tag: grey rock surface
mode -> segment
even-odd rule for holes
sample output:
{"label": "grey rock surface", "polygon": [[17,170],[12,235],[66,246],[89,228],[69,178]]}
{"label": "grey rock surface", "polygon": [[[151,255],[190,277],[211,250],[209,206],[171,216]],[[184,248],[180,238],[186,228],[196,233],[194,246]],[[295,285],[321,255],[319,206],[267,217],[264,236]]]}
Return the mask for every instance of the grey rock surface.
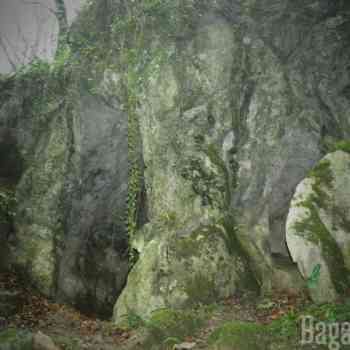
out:
{"label": "grey rock surface", "polygon": [[[309,280],[308,284],[311,296],[315,302],[322,303],[334,301],[347,290],[350,284],[349,280],[350,258],[350,227],[349,223],[350,205],[350,178],[349,174],[350,164],[350,154],[342,151],[336,151],[325,156],[315,167],[308,177],[297,186],[288,215],[286,227],[286,235],[288,247],[293,259],[298,265],[300,271],[305,280]],[[314,271],[318,265],[319,273],[313,277]]]}
{"label": "grey rock surface", "polygon": [[[305,285],[287,250],[285,224],[295,188],[337,141],[350,138],[350,95],[349,46],[350,8],[346,1],[317,0],[312,2],[297,0],[165,1],[142,16],[142,2],[125,3],[121,1],[91,2],[96,22],[92,37],[82,31],[90,31],[92,25],[90,12],[78,22],[74,32],[76,51],[72,57],[101,57],[92,68],[87,59],[75,86],[44,101],[35,99],[46,86],[45,82],[10,79],[0,81],[0,127],[12,130],[13,144],[20,155],[14,158],[16,164],[23,160],[16,190],[18,201],[17,215],[14,221],[16,241],[13,245],[13,258],[16,265],[27,271],[33,282],[45,293],[73,303],[81,308],[108,312],[124,286],[129,269],[127,251],[128,245],[141,254],[132,271],[121,300],[132,300],[146,281],[157,281],[160,270],[155,242],[167,247],[174,230],[182,240],[190,236],[201,223],[219,225],[230,219],[225,229],[241,248],[250,270],[263,292],[277,289],[299,291]],[[103,47],[111,60],[106,63],[94,45],[99,38],[108,46]],[[227,260],[235,261],[239,255],[233,250],[228,252]],[[131,21],[122,22],[133,10],[138,15]],[[145,272],[141,278],[132,278],[138,271]],[[135,19],[142,18],[139,28]],[[149,250],[150,257],[141,256]],[[129,29],[128,22],[136,25]]]}
{"label": "grey rock surface", "polygon": [[[165,221],[163,231],[168,232],[166,223],[184,232],[190,223],[205,218],[216,221],[229,214],[235,217],[235,234],[250,258],[252,267],[263,291],[274,289],[298,291],[303,288],[303,282],[289,255],[285,238],[285,225],[291,199],[298,184],[327,151],[332,143],[350,137],[350,100],[347,92],[350,85],[350,73],[348,65],[350,54],[348,33],[350,24],[349,7],[345,2],[320,0],[312,2],[283,0],[243,1],[232,2],[223,0],[199,5],[188,0],[185,17],[181,5],[174,5],[176,23],[154,25],[144,26],[148,38],[152,38],[152,46],[132,46],[139,53],[135,65],[136,69],[146,60],[148,66],[139,77],[137,114],[141,133],[145,166],[144,174],[149,210],[150,225]],[[125,299],[143,286],[132,281],[123,292]],[[147,259],[140,258],[134,268],[137,272],[147,265]],[[137,244],[142,252],[147,251],[147,240]],[[159,272],[155,269],[148,275],[150,280]]]}
{"label": "grey rock surface", "polygon": [[[51,110],[40,113],[26,109],[26,105],[30,105],[34,94],[41,95],[39,91],[33,91],[27,86],[7,81],[6,89],[16,91],[9,98],[4,100],[0,107],[0,123],[3,128],[11,128],[13,136],[12,148],[16,147],[23,163],[19,176],[19,182],[16,188],[16,195],[18,204],[14,221],[15,232],[12,242],[12,263],[27,274],[35,285],[45,294],[74,304],[87,312],[95,311],[104,314],[110,313],[116,298],[124,285],[128,269],[127,238],[125,220],[127,188],[127,115],[117,107],[108,105],[101,97],[92,95],[81,87],[74,96],[74,103],[69,105],[69,96],[54,96],[55,100],[47,107]],[[12,180],[12,174],[3,174]],[[38,90],[42,87],[38,84]]]}

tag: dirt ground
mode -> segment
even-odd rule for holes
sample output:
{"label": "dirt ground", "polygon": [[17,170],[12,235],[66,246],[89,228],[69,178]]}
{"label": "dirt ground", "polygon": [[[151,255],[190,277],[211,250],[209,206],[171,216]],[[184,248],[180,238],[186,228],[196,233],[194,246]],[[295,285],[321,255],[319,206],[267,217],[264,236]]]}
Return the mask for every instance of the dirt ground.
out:
{"label": "dirt ground", "polygon": [[[145,335],[141,329],[122,329],[115,326],[110,321],[86,316],[69,306],[55,303],[41,296],[34,291],[23,286],[12,273],[0,274],[0,290],[7,290],[17,294],[17,310],[13,316],[6,318],[0,317],[0,330],[10,327],[29,330],[35,333],[39,331],[51,337],[57,346],[63,350],[76,350],[80,349],[93,350],[107,350],[118,349],[122,350],[135,349],[143,349],[142,345]],[[196,344],[192,349],[209,349],[207,340],[209,336],[216,327],[224,322],[236,320],[246,322],[252,322],[260,324],[267,324],[281,317],[300,305],[309,302],[303,297],[279,294],[268,299],[264,299],[255,295],[243,295],[230,298],[214,305],[208,306],[208,317],[201,328],[192,335],[185,338],[186,343]]]}

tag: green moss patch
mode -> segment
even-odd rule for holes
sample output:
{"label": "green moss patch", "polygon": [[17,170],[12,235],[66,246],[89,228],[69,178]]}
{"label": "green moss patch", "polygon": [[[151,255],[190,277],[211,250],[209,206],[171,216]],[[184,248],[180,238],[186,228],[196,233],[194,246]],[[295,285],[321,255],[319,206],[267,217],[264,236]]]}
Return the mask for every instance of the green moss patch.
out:
{"label": "green moss patch", "polygon": [[0,345],[1,343],[1,342],[10,341],[17,338],[17,336],[18,332],[14,329],[9,329],[0,333]]}
{"label": "green moss patch", "polygon": [[[225,184],[221,180],[217,173],[207,168],[202,160],[198,158],[193,157],[188,159],[187,163],[181,171],[181,174],[184,179],[191,181],[192,185],[193,192],[197,194],[201,197],[203,206],[222,207],[226,206],[227,198],[227,189]],[[217,166],[214,162],[213,164],[218,170],[221,175],[221,171],[222,173],[222,168]],[[208,156],[211,162],[213,160]],[[223,198],[223,201],[220,199]]]}
{"label": "green moss patch", "polygon": [[169,342],[175,341],[173,342],[183,341],[187,336],[191,336],[204,324],[195,312],[189,310],[187,311],[183,311],[171,309],[161,309],[154,312],[149,320],[146,324],[146,326],[149,330],[152,336],[153,340],[161,344],[169,345]]}
{"label": "green moss patch", "polygon": [[81,340],[78,338],[70,336],[63,336],[59,335],[61,336],[53,336],[52,339],[53,340],[55,344],[57,344],[63,348],[65,350],[80,350],[81,348]]}
{"label": "green moss patch", "polygon": [[301,317],[306,316],[312,316],[316,321],[333,322],[345,322],[349,320],[350,314],[350,300],[340,304],[333,303],[320,305],[302,305],[291,311],[279,318],[267,324],[255,322],[250,322],[230,321],[217,326],[209,337],[208,341],[215,349],[226,350],[230,350],[234,349],[245,350],[279,349],[281,350],[300,349],[300,333]]}
{"label": "green moss patch", "polygon": [[2,332],[0,332],[0,349],[23,350],[32,350],[32,334],[28,332],[14,329],[9,329]]}
{"label": "green moss patch", "polygon": [[204,274],[198,273],[189,280],[187,282],[185,289],[186,294],[190,297],[190,301],[191,305],[195,305],[208,304],[215,301],[216,297],[216,290],[215,281],[210,279]]}
{"label": "green moss patch", "polygon": [[334,206],[333,209],[334,217],[336,220],[337,221],[333,223],[335,226],[336,229],[338,225],[346,232],[350,234],[350,219],[347,215],[347,214],[345,210],[337,206]]}
{"label": "green moss patch", "polygon": [[[344,258],[339,247],[329,231],[321,219],[319,213],[320,208],[326,209],[330,209],[332,199],[326,189],[332,189],[334,177],[331,168],[331,163],[327,160],[323,160],[310,172],[309,176],[314,180],[312,186],[312,192],[308,198],[298,204],[306,209],[309,213],[308,217],[301,221],[296,223],[294,227],[297,233],[306,239],[321,247],[322,254],[330,270],[333,283],[336,289],[339,293],[343,293],[347,289],[350,284]],[[348,222],[343,220],[340,224],[348,226]],[[333,206],[332,210],[337,209]]]}
{"label": "green moss patch", "polygon": [[221,234],[221,230],[214,225],[210,226],[201,226],[186,236],[178,238],[179,237],[174,237],[171,244],[178,259],[182,259],[186,260],[192,257],[197,257],[201,252],[201,248],[200,250],[201,245],[211,239],[214,240],[217,234]]}
{"label": "green moss patch", "polygon": [[239,256],[242,262],[246,269],[246,272],[241,273],[240,280],[240,284],[239,288],[243,290],[249,290],[259,292],[260,288],[257,277],[253,271],[248,253],[245,249],[241,243],[238,238],[237,225],[235,218],[232,214],[227,214],[220,220],[220,224],[224,227],[225,231],[222,234],[229,252],[232,256]]}
{"label": "green moss patch", "polygon": [[333,183],[334,177],[331,168],[331,164],[329,160],[322,160],[313,168],[309,174],[309,177],[313,178],[314,182],[312,186],[313,193],[309,198],[321,208],[327,208],[331,199],[329,195],[324,188],[333,189]]}
{"label": "green moss patch", "polygon": [[[246,315],[247,305],[251,311],[251,301],[246,305],[242,303],[239,310],[225,304],[213,304],[194,309],[176,310],[167,308],[158,310],[153,313],[151,319],[144,324],[150,336],[139,345],[141,349],[160,349],[168,350],[173,349],[173,345],[183,342],[187,337],[191,337],[198,348],[218,350],[294,350],[300,349],[300,338],[301,316],[312,316],[316,322],[321,321],[328,323],[337,322],[347,322],[350,318],[350,300],[349,298],[340,303],[331,303],[320,305],[315,305],[301,298],[290,310],[274,308],[275,311],[282,310],[287,313],[272,321],[268,321],[268,317],[263,319],[268,323],[262,323],[257,320],[262,316],[261,311],[250,315],[256,319],[250,322],[242,321],[236,318]],[[305,345],[305,349],[310,349],[315,347]]]}
{"label": "green moss patch", "polygon": [[310,200],[300,203],[309,210],[309,217],[302,221],[295,224],[296,232],[306,239],[320,246],[322,251],[322,254],[330,270],[332,280],[336,289],[339,293],[343,293],[349,286],[348,272],[345,266],[344,258],[336,242],[322,221],[314,204]]}
{"label": "green moss patch", "polygon": [[309,177],[313,177],[313,178],[317,179],[319,185],[320,184],[322,183],[327,185],[331,188],[333,180],[333,175],[331,169],[331,164],[329,160],[322,160],[313,168],[309,174]]}
{"label": "green moss patch", "polygon": [[225,348],[227,345],[227,349],[231,349],[236,348],[242,350],[257,350],[264,349],[267,345],[267,339],[266,335],[267,331],[267,327],[257,324],[253,323],[241,322],[234,321],[226,323],[214,330],[209,339],[209,343],[214,344],[220,348],[221,347]]}
{"label": "green moss patch", "polygon": [[350,140],[343,140],[338,142],[334,145],[333,150],[334,151],[340,150],[345,152],[350,153]]}

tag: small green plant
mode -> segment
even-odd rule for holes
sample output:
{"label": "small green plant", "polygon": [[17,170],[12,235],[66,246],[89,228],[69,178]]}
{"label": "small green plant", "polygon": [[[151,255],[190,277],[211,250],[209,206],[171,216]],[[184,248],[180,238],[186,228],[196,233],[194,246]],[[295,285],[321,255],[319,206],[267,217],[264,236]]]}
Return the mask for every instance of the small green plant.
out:
{"label": "small green plant", "polygon": [[63,73],[64,68],[69,64],[72,58],[72,54],[70,46],[67,44],[60,48],[59,52],[58,52],[54,61],[50,66],[50,73],[56,78],[60,77]]}
{"label": "small green plant", "polygon": [[19,79],[23,78],[27,79],[40,78],[47,75],[49,71],[50,67],[50,64],[46,61],[43,60],[39,58],[34,58],[30,63],[22,66],[17,70],[16,75]]}
{"label": "small green plant", "polygon": [[267,299],[263,300],[262,302],[257,305],[257,310],[270,310],[276,307],[276,303],[271,300]]}
{"label": "small green plant", "polygon": [[298,323],[299,321],[297,313],[293,310],[292,310],[286,314],[280,321],[279,324],[279,329],[280,327],[279,333],[283,336],[287,336],[289,337],[296,336],[298,329]]}
{"label": "small green plant", "polygon": [[138,315],[134,312],[129,312],[126,319],[127,319],[127,323],[129,328],[131,329],[135,329],[139,328],[144,325],[144,320]]}
{"label": "small green plant", "polygon": [[145,325],[145,321],[136,313],[133,310],[129,309],[126,315],[123,316],[123,320],[119,323],[117,324],[117,328],[120,329],[127,330],[138,329],[144,326]]}
{"label": "small green plant", "polygon": [[145,325],[145,321],[136,312],[131,309],[129,309],[127,313],[123,316],[123,320],[116,325],[117,330],[118,329],[127,330],[138,329],[144,326]]}

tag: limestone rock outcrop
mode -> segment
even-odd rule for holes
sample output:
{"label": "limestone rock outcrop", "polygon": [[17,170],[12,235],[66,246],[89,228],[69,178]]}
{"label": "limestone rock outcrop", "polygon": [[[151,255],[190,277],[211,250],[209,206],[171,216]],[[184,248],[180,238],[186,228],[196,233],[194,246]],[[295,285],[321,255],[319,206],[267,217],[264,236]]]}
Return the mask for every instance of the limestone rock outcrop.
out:
{"label": "limestone rock outcrop", "polygon": [[[127,130],[127,115],[115,104],[109,104],[100,96],[94,95],[78,84],[71,90],[50,91],[47,85],[51,84],[53,78],[43,72],[31,84],[15,76],[3,81],[4,99],[0,105],[0,125],[2,130],[10,129],[12,133],[12,149],[17,149],[20,156],[17,161],[20,171],[14,184],[17,204],[12,223],[14,229],[10,239],[12,247],[11,259],[14,266],[28,277],[43,294],[56,297],[62,301],[67,301],[88,312],[94,311],[103,314],[110,314],[117,297],[124,285],[128,271],[127,236],[125,217],[127,209],[128,167]],[[15,177],[10,173],[2,176],[12,181]],[[6,158],[2,157],[3,166],[7,168]]]}
{"label": "limestone rock outcrop", "polygon": [[[287,220],[286,229],[286,235],[288,247],[294,262],[296,262],[303,277],[310,280],[309,288],[312,298],[318,303],[333,301],[349,288],[350,253],[350,154],[343,151],[337,151],[327,155],[314,167],[309,176],[298,185],[292,201]],[[312,276],[314,270],[319,270],[316,276]]]}
{"label": "limestone rock outcrop", "polygon": [[175,231],[169,228],[168,233],[160,231],[152,237],[143,250],[136,265],[129,275],[126,289],[121,294],[115,307],[114,321],[118,323],[123,321],[129,314],[140,315],[145,318],[149,318],[154,310],[170,307],[175,308],[182,308],[211,303],[219,299],[228,298],[238,291],[258,291],[259,287],[250,269],[248,260],[238,243],[233,233],[228,231],[223,224],[206,225],[201,222],[185,231],[181,230]]}
{"label": "limestone rock outcrop", "polygon": [[[207,219],[216,222],[228,214],[235,217],[235,235],[249,258],[253,273],[263,291],[274,289],[300,291],[305,285],[290,257],[286,244],[285,226],[291,199],[296,187],[336,141],[350,138],[349,98],[350,74],[347,63],[350,56],[347,33],[349,26],[349,8],[344,2],[318,1],[312,3],[299,1],[223,1],[212,2],[164,2],[162,7],[146,14],[141,27],[146,41],[139,40],[131,42],[129,74],[137,74],[137,85],[129,84],[130,95],[137,102],[129,115],[138,121],[144,164],[144,177],[150,226],[167,217],[181,230],[186,230],[193,220]],[[124,290],[122,300],[132,300],[133,292],[142,290],[146,275],[138,281],[131,277],[146,271],[149,260],[141,256],[130,275],[130,281]],[[151,280],[159,271],[158,267],[147,274]],[[160,231],[166,238],[169,230],[165,225]],[[171,8],[172,16],[167,17],[167,3]],[[131,240],[138,240],[136,231]],[[146,252],[148,242],[142,242]]]}
{"label": "limestone rock outcrop", "polygon": [[[266,293],[276,289],[297,292],[306,286],[286,246],[286,222],[295,188],[338,141],[350,139],[350,93],[349,46],[350,10],[347,0],[316,0],[311,2],[298,0],[226,0],[98,1],[89,2],[72,27],[67,44],[52,65],[35,64],[13,76],[0,80],[0,128],[11,130],[14,160],[18,167],[14,185],[18,206],[12,221],[11,255],[14,265],[25,272],[44,293],[68,301],[85,310],[99,310],[108,314],[121,294],[114,310],[116,320],[130,308],[135,312],[147,315],[155,307],[184,305],[192,298],[185,290],[190,274],[194,279],[199,270],[204,270],[218,299],[246,285],[238,267]],[[190,245],[203,235],[197,249],[186,250],[183,243]],[[309,272],[298,259],[294,256],[305,279]],[[345,249],[347,240],[343,236],[337,244]],[[207,232],[198,236],[198,228]]]}

